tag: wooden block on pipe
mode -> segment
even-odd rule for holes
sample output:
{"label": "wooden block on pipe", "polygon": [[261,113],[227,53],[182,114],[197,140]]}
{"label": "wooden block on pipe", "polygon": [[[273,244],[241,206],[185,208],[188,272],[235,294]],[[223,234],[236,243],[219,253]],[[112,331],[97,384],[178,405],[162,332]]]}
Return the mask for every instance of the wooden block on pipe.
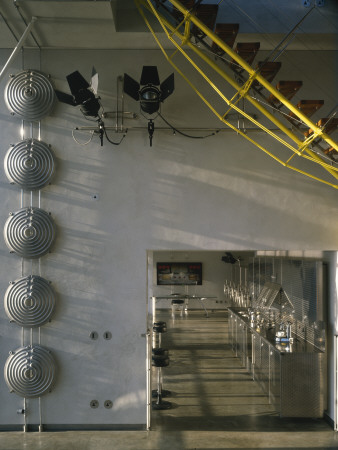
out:
{"label": "wooden block on pipe", "polygon": [[[183,15],[181,12],[174,7],[173,6],[172,13],[173,17],[178,21],[176,22],[180,22],[182,21],[184,16]],[[180,2],[187,10],[191,10],[193,7],[195,3],[195,0],[180,0]]]}
{"label": "wooden block on pipe", "polygon": [[[212,31],[214,30],[215,26],[218,9],[218,4],[200,4],[196,9],[195,16],[206,26]],[[200,38],[205,36],[204,32],[193,23],[192,30],[192,34]]]}
{"label": "wooden block on pipe", "polygon": [[[227,45],[231,48],[233,47],[235,40],[239,30],[239,24],[217,23],[216,22],[215,33],[226,45]],[[225,53],[223,49],[219,47],[216,43],[212,42],[212,49],[215,53],[219,55],[223,55]]]}
{"label": "wooden block on pipe", "polygon": [[[297,92],[302,86],[302,81],[279,81],[276,87],[277,90],[285,97],[289,100],[291,100]],[[268,99],[269,103],[274,105],[275,106],[281,106],[282,102],[272,94],[271,94]]]}
{"label": "wooden block on pipe", "polygon": [[329,148],[325,150],[324,149],[324,154],[325,154],[335,161],[337,160],[338,155],[338,151],[332,147]]}
{"label": "wooden block on pipe", "polygon": [[[247,64],[251,65],[260,47],[260,42],[251,42],[249,43],[237,43],[236,48],[235,46],[235,51],[241,58],[245,60]],[[236,71],[241,73],[244,69],[234,60],[232,60],[231,64],[231,68]]]}
{"label": "wooden block on pipe", "polygon": [[[324,104],[324,100],[302,100],[296,105],[298,110],[308,117],[310,117]],[[290,111],[286,119],[296,126],[300,124],[300,120],[296,114]]]}
{"label": "wooden block on pipe", "polygon": [[[257,67],[259,70],[260,75],[266,79],[269,83],[271,83],[281,67],[281,62],[273,61],[268,61],[266,62],[259,62]],[[259,85],[263,89],[263,85],[262,87],[256,79],[253,83],[253,86],[257,86]]]}
{"label": "wooden block on pipe", "polygon": [[[324,126],[324,132],[328,135],[332,134],[337,128],[338,126],[338,118],[321,118],[316,124],[318,127],[323,128]],[[313,133],[313,129],[308,129],[308,130],[304,132],[304,137],[308,137]]]}

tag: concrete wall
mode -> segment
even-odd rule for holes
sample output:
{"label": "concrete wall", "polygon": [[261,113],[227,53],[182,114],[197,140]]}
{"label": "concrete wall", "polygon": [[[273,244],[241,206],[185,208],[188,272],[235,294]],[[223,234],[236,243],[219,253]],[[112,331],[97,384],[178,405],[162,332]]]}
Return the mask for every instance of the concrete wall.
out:
{"label": "concrete wall", "polygon": [[[336,190],[287,170],[234,133],[220,133],[208,139],[190,139],[159,128],[165,124],[156,118],[153,146],[149,146],[146,119],[126,120],[125,125],[143,129],[130,129],[121,146],[112,146],[106,140],[101,148],[97,136],[86,146],[79,145],[71,138],[74,127],[89,124],[77,109],[57,103],[51,115],[42,121],[42,140],[51,145],[57,157],[57,172],[52,184],[41,192],[41,207],[52,214],[59,230],[54,251],[41,259],[41,276],[51,280],[58,295],[58,303],[52,322],[41,328],[41,343],[52,350],[58,364],[58,374],[54,390],[41,398],[43,423],[50,425],[137,425],[146,423],[146,402],[145,341],[147,302],[147,250],[220,251],[231,249],[337,249],[338,241],[336,226],[338,216]],[[116,78],[125,72],[138,80],[143,65],[158,65],[161,81],[173,71],[159,51],[55,51],[26,52],[10,68],[14,73],[24,68],[40,69],[49,74],[56,88],[67,90],[65,76],[76,69],[89,78],[93,64],[100,74],[99,92],[106,111],[116,110]],[[333,53],[315,52],[310,59],[296,52],[284,55],[286,65],[282,77],[291,74],[307,82],[305,98],[325,98],[325,111],[331,110],[334,100],[329,87],[334,85]],[[175,93],[163,104],[162,113],[174,126],[219,127],[219,123],[177,75]],[[22,260],[9,252],[3,240],[0,244],[0,289],[4,294],[10,281],[40,269],[26,261],[22,272]],[[9,321],[2,307],[0,313],[0,367],[4,366],[8,353],[21,346],[21,328]],[[22,399],[9,392],[4,380],[0,380],[0,402],[6,408],[0,408],[0,425],[16,425],[24,421],[16,412],[22,405]],[[0,133],[3,158],[11,143],[19,142],[21,121],[9,115],[5,103],[0,102]],[[20,189],[8,183],[5,173],[0,171],[1,206],[0,223],[4,224],[10,212],[20,209]],[[29,400],[27,423],[38,423],[38,400]],[[139,114],[139,104],[125,97],[125,109]],[[258,138],[270,149],[278,144],[260,133]],[[11,52],[1,51],[0,64],[4,64]],[[311,79],[309,72],[319,64],[321,71]],[[109,399],[115,404],[112,409],[103,408],[103,402]],[[92,409],[89,405],[92,399],[99,400],[100,408]],[[99,339],[93,342],[89,337],[92,331],[98,331]],[[112,340],[103,340],[104,331],[112,332]],[[89,136],[75,133],[77,139],[85,141]],[[117,142],[122,135],[111,133],[111,138]],[[7,80],[0,81],[0,92],[4,90]],[[24,205],[30,202],[29,195],[24,195]],[[107,125],[116,123],[107,119]]]}

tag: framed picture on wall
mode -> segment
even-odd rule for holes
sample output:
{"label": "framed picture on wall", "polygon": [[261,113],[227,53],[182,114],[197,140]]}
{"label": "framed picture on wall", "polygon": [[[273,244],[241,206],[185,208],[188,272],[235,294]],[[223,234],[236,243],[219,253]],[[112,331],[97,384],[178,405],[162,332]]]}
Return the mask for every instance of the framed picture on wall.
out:
{"label": "framed picture on wall", "polygon": [[157,262],[157,285],[202,285],[202,263],[188,262]]}

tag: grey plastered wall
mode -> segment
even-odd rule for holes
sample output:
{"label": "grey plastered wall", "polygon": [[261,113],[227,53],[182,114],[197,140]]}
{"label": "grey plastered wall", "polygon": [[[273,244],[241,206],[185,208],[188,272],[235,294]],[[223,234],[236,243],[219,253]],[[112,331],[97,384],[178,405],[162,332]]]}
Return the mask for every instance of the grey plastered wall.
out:
{"label": "grey plastered wall", "polygon": [[[126,122],[126,126],[143,126],[141,130],[130,130],[122,144],[116,147],[106,142],[101,148],[96,135],[88,146],[80,146],[72,138],[72,128],[88,124],[77,109],[56,103],[53,113],[42,122],[42,139],[51,145],[57,157],[57,172],[52,185],[43,190],[41,207],[51,212],[58,228],[57,241],[52,253],[41,259],[41,275],[50,280],[58,294],[58,306],[52,322],[42,328],[42,343],[53,351],[58,364],[57,382],[54,391],[42,398],[42,422],[51,425],[93,424],[134,425],[146,423],[146,403],[145,340],[141,336],[146,330],[147,269],[146,250],[290,249],[336,249],[338,244],[337,228],[337,191],[285,169],[234,133],[222,133],[207,139],[189,139],[158,129],[164,124],[156,118],[153,146],[149,146],[146,120],[141,117],[135,122]],[[55,87],[66,90],[65,76],[76,69],[89,78],[93,64],[101,75],[99,92],[106,110],[116,110],[116,77],[126,72],[137,80],[144,64],[158,65],[161,80],[173,71],[159,51],[70,51],[54,50],[41,53],[41,71],[50,74]],[[299,53],[284,53],[285,62],[284,75],[301,76],[306,86],[304,98],[325,98],[327,112],[334,106],[329,86],[334,86],[333,53],[314,52],[311,63]],[[219,123],[177,75],[175,93],[163,104],[162,113],[174,126],[219,127]],[[21,345],[21,329],[10,323],[2,307],[0,313],[0,367],[4,366],[9,351]],[[0,425],[21,424],[23,419],[15,413],[22,405],[22,399],[9,393],[4,380],[0,378],[0,403],[7,406],[0,409]],[[9,282],[21,275],[21,260],[8,252],[5,242],[0,241],[0,289],[4,294]],[[0,143],[3,157],[10,144],[20,141],[20,121],[11,117],[2,101],[0,105]],[[16,186],[10,186],[2,170],[0,176],[1,199],[0,222],[4,225],[9,212],[20,208],[20,195]],[[24,68],[39,69],[36,54],[24,51]],[[38,423],[37,399],[29,402],[28,423]],[[125,97],[125,109],[139,113],[138,104]],[[316,61],[322,63],[314,82],[308,74]],[[260,133],[258,138],[271,148],[277,144]],[[12,73],[22,69],[22,58],[13,63]],[[100,407],[92,410],[88,405],[93,398],[99,401]],[[114,402],[113,409],[104,409],[103,402],[108,399]],[[98,331],[99,338],[96,342],[89,339],[90,331]],[[10,53],[3,50],[0,54],[2,66]],[[112,338],[109,342],[102,338],[105,331],[111,331]],[[88,136],[76,134],[78,140],[87,140]],[[122,135],[112,133],[111,138],[117,141]],[[1,80],[0,87],[2,93],[7,80]]]}

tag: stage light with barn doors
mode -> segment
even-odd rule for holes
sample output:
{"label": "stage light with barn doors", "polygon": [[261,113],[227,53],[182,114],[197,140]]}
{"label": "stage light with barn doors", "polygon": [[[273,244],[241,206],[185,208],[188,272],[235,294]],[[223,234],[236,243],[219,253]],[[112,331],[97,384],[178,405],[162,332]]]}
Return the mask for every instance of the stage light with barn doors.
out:
{"label": "stage light with barn doors", "polygon": [[98,74],[93,67],[91,82],[90,85],[81,74],[77,70],[66,77],[70,90],[72,95],[56,90],[55,91],[57,97],[60,102],[73,106],[77,106],[80,105],[80,109],[84,116],[99,118],[99,112],[101,105],[97,96],[98,80]]}
{"label": "stage light with barn doors", "polygon": [[99,135],[100,141],[102,147],[104,135],[110,144],[119,145],[125,137],[125,134],[119,142],[114,142],[109,138],[103,121],[101,117],[103,112],[100,113],[101,106],[100,98],[97,94],[98,90],[98,74],[93,66],[92,72],[91,83],[88,83],[84,77],[77,71],[73,72],[66,77],[71,93],[71,95],[57,90],[55,92],[57,97],[60,102],[73,106],[80,106],[80,110],[86,118],[94,118],[98,125],[92,132]]}
{"label": "stage light with barn doors", "polygon": [[[174,72],[161,83],[159,78],[158,71],[156,66],[143,66],[140,82],[138,82],[125,73],[123,86],[124,92],[135,100],[140,102],[140,107],[142,112],[149,116],[158,113],[160,109],[160,104],[174,92]],[[150,143],[150,147],[152,144],[152,139],[154,131],[154,124],[153,122],[154,118],[145,116],[148,120],[148,128]]]}

